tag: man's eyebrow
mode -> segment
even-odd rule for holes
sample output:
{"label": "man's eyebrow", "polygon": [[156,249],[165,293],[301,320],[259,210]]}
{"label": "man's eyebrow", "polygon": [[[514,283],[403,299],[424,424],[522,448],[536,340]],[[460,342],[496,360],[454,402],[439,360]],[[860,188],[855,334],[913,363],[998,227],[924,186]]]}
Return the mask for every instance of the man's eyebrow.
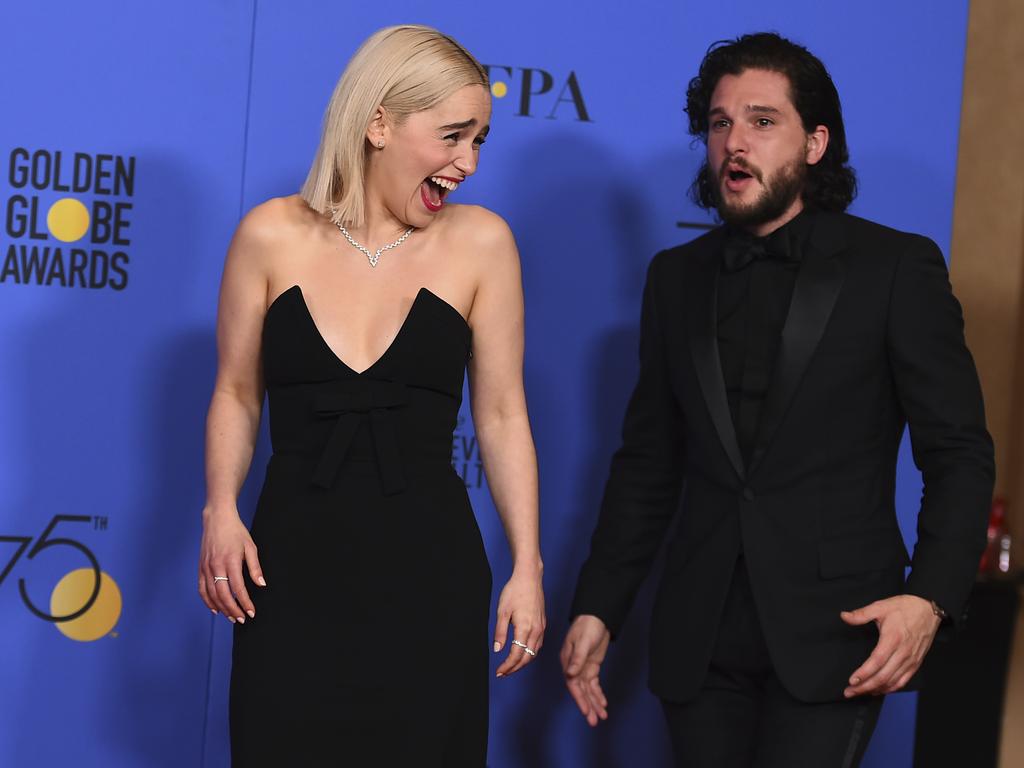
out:
{"label": "man's eyebrow", "polygon": [[[781,110],[774,107],[763,105],[752,104],[744,106],[744,111],[748,113],[758,113],[781,114]],[[726,110],[722,107],[715,107],[709,110],[708,116],[727,115]]]}
{"label": "man's eyebrow", "polygon": [[774,107],[754,104],[756,105],[747,105],[744,110],[749,113],[751,112],[777,114],[781,114],[780,110]]}

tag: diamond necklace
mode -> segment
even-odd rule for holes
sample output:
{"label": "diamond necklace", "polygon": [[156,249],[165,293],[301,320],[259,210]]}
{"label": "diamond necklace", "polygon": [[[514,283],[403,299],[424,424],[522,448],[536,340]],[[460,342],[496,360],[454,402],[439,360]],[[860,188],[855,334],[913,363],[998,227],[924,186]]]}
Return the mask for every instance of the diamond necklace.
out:
{"label": "diamond necklace", "polygon": [[400,245],[408,238],[415,228],[410,226],[398,239],[391,243],[383,246],[373,253],[367,248],[360,244],[352,237],[344,226],[338,222],[335,223],[341,233],[351,245],[365,254],[369,261],[371,267],[376,267],[380,257],[383,253]]}

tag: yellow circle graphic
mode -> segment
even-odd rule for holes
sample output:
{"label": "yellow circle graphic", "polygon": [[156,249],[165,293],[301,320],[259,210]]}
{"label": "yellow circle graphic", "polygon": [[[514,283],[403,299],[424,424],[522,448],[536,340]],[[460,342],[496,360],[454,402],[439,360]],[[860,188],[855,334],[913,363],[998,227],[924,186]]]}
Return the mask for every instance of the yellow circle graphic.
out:
{"label": "yellow circle graphic", "polygon": [[491,91],[494,96],[499,99],[505,97],[508,92],[508,87],[504,82],[498,81],[491,84]]}
{"label": "yellow circle graphic", "polygon": [[47,215],[47,226],[54,237],[64,242],[73,242],[82,238],[88,230],[90,222],[89,212],[85,205],[75,198],[64,198],[52,204]]}
{"label": "yellow circle graphic", "polygon": [[[57,628],[69,638],[84,642],[93,641],[105,636],[114,628],[120,616],[122,608],[121,592],[115,581],[106,572],[101,572],[100,588],[96,600],[86,613],[70,621],[56,622]],[[70,615],[80,609],[92,594],[95,576],[92,568],[83,568],[69,572],[56,585],[50,598],[50,613],[54,616]]]}

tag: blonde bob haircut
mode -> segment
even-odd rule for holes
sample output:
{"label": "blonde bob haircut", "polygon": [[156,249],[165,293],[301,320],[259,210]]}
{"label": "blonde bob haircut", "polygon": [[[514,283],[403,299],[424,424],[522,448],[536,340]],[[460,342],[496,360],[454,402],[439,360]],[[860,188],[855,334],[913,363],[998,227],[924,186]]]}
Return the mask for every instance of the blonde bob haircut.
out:
{"label": "blonde bob haircut", "polygon": [[383,107],[396,126],[412,113],[431,108],[468,84],[489,87],[486,71],[472,55],[453,39],[430,27],[419,25],[402,25],[384,28],[371,35],[354,54],[337,83],[325,113],[320,144],[300,194],[311,208],[331,218],[335,223],[355,227],[361,226],[366,218],[364,184],[367,152],[372,151],[365,134],[378,107]]}

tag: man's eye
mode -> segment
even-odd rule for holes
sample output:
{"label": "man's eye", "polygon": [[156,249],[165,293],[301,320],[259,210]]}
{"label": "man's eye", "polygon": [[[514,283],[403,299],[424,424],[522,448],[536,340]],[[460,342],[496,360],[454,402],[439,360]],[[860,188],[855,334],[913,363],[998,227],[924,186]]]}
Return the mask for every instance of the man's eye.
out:
{"label": "man's eye", "polygon": [[728,127],[729,121],[724,119],[720,119],[712,122],[712,129],[722,129]]}
{"label": "man's eye", "polygon": [[774,121],[768,118],[758,118],[755,123],[760,127],[764,128],[774,125]]}

